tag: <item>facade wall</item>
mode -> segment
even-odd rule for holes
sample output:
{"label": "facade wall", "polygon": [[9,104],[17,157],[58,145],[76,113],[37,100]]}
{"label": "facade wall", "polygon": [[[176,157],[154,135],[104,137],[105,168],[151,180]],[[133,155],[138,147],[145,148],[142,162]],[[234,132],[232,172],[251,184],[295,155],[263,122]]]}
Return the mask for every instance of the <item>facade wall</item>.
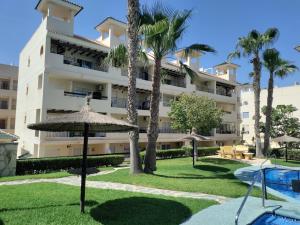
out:
{"label": "facade wall", "polygon": [[[247,85],[248,86],[241,87],[240,101],[241,107],[240,105],[241,120],[242,118],[241,126],[241,130],[243,126],[246,132],[243,136],[243,139],[249,144],[254,144],[254,135],[255,137],[254,130],[254,94],[253,90],[251,86]],[[300,103],[298,97],[296,97],[300,95],[300,85],[292,85],[294,86],[280,87],[275,87],[273,97],[273,107],[276,107],[278,105],[286,105],[291,104],[298,109],[292,116],[296,117],[300,119]],[[266,106],[267,102],[267,89],[262,89],[261,94],[261,107]],[[262,118],[261,116],[261,121],[265,122],[265,118],[261,112]],[[260,136],[262,137],[261,141],[263,142],[263,134]],[[271,144],[276,145],[275,142]]]}
{"label": "facade wall", "polygon": [[[128,79],[123,70],[114,67],[104,68],[102,64],[103,57],[114,45],[101,39],[95,40],[90,40],[73,34],[73,17],[69,21],[59,20],[43,12],[44,17],[41,24],[20,54],[20,73],[18,98],[16,135],[20,136],[18,151],[18,155],[27,154],[28,157],[39,157],[75,155],[81,150],[82,138],[69,132],[52,133],[34,131],[27,129],[27,124],[43,121],[54,113],[62,113],[79,110],[85,103],[85,95],[92,94],[91,106],[94,111],[107,114],[120,119],[126,120],[127,89]],[[179,66],[165,61],[162,66],[168,71],[167,79],[161,86],[160,118],[159,123],[160,133],[157,147],[162,149],[175,148],[183,144],[182,138],[187,134],[172,130],[168,116],[170,109],[168,101],[183,93],[194,93],[200,96],[206,96],[216,101],[227,113],[224,117],[224,123],[232,122],[237,128],[237,107],[236,82],[231,75],[225,76],[226,80],[220,76],[199,72],[194,84],[188,76],[182,77],[175,77],[179,74]],[[153,63],[150,59],[148,71],[139,73],[141,79],[137,79],[139,124],[141,129],[140,140],[140,148],[144,149],[147,141],[146,128],[149,122],[149,97],[152,86]],[[96,133],[90,140],[90,154],[100,154],[114,152],[129,152],[128,133],[106,134]],[[211,133],[212,140],[206,145],[215,145],[217,140],[221,143],[232,143],[238,139],[236,130],[229,134],[223,131],[219,134],[216,130]],[[119,24],[114,27],[110,27],[108,34],[117,36],[104,39],[114,40],[113,43],[117,43],[122,35],[121,31],[125,31],[124,26]],[[224,89],[232,88],[231,93],[219,93],[216,85],[224,85]]]}
{"label": "facade wall", "polygon": [[16,108],[17,96],[18,74],[18,67],[9,65],[0,64],[0,129],[10,133],[14,133],[15,128]]}

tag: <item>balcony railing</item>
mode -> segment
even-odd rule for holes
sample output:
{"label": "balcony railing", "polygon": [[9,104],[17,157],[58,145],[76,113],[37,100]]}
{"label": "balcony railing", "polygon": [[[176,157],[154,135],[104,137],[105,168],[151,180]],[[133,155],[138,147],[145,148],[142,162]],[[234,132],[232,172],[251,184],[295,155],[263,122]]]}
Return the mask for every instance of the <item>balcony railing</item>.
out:
{"label": "balcony railing", "polygon": [[[127,108],[127,98],[122,98],[112,97],[111,105],[112,107],[123,108]],[[136,107],[138,108],[136,109],[143,110],[149,110],[150,108],[150,101],[146,100],[144,101],[138,101]]]}
{"label": "balcony railing", "polygon": [[[140,79],[150,81],[150,79],[151,81],[150,76],[148,72],[138,71],[137,78]],[[128,74],[128,70],[126,69],[121,69],[121,74],[122,76],[126,76],[127,78]]]}
{"label": "balcony railing", "polygon": [[196,89],[197,91],[201,91],[210,93],[214,93],[214,89],[207,86],[201,85],[196,85]]}
{"label": "balcony railing", "polygon": [[66,96],[77,97],[81,97],[83,98],[87,96],[91,96],[93,98],[91,99],[106,100],[107,98],[106,96],[102,96],[102,93],[100,92],[72,92],[64,91],[64,95]]}
{"label": "balcony railing", "polygon": [[[46,132],[46,136],[48,137],[55,138],[66,138],[79,137],[83,137],[83,133],[81,132]],[[95,133],[89,133],[89,137],[106,137],[106,133],[102,133],[99,132]]]}
{"label": "balcony railing", "polygon": [[78,58],[74,57],[70,57],[64,56],[64,64],[72,65],[75,66],[90,69],[99,71],[108,72],[108,66],[104,63],[94,63],[90,61],[82,60]]}
{"label": "balcony railing", "polygon": [[[182,133],[181,131],[174,129],[173,129],[169,127],[160,127],[159,129],[159,133]],[[142,133],[147,133],[147,127],[139,127],[139,132]]]}
{"label": "balcony railing", "polygon": [[229,130],[225,129],[221,129],[217,128],[216,131],[216,133],[221,134],[236,134],[236,130],[235,129]]}

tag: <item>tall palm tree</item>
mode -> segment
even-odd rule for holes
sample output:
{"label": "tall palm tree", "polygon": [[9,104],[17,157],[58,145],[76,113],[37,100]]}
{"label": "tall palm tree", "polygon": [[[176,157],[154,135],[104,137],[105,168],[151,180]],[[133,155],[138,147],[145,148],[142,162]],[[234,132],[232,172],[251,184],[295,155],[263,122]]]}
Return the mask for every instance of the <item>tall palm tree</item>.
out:
{"label": "tall palm tree", "polygon": [[[183,34],[187,27],[187,22],[191,15],[191,10],[177,11],[173,11],[165,7],[159,3],[155,3],[152,8],[144,7],[141,14],[141,25],[140,29],[142,37],[142,41],[145,48],[153,52],[154,67],[154,71],[150,104],[150,119],[147,132],[148,141],[144,163],[145,164],[144,171],[147,173],[151,173],[156,170],[156,143],[159,131],[158,128],[159,111],[160,91],[161,77],[162,59],[166,56],[174,53],[178,48],[177,43],[183,36]],[[215,50],[208,45],[195,44],[185,48],[186,55],[193,51],[215,52]]]}
{"label": "tall palm tree", "polygon": [[[136,86],[137,68],[138,46],[139,40],[138,36],[139,26],[139,0],[128,0],[128,25],[127,29],[128,37],[128,108],[127,106],[128,114],[128,122],[134,125],[137,125],[138,119],[138,115],[136,107],[136,103],[137,99],[136,94]],[[130,145],[130,173],[134,174],[142,172],[142,165],[138,147],[139,132],[137,129],[129,133]]]}
{"label": "tall palm tree", "polygon": [[256,150],[256,157],[263,157],[261,148],[260,131],[259,127],[260,117],[260,95],[261,89],[260,85],[261,75],[261,56],[262,50],[274,42],[278,38],[279,34],[278,29],[274,28],[270,28],[263,33],[258,32],[260,31],[254,30],[250,31],[247,36],[239,38],[234,52],[229,54],[228,58],[231,59],[235,57],[239,58],[242,56],[246,57],[250,57],[250,61],[253,66],[253,83],[255,107],[255,116],[254,114],[255,121],[254,130],[255,128]]}
{"label": "tall palm tree", "polygon": [[275,76],[282,78],[283,78],[290,74],[290,73],[294,73],[298,68],[294,65],[287,61],[282,59],[280,56],[280,52],[273,48],[271,49],[266,49],[263,54],[263,64],[265,68],[269,71],[268,90],[267,102],[266,111],[265,133],[264,134],[264,147],[263,151],[265,155],[269,149],[270,141],[271,118],[273,99],[274,77]]}

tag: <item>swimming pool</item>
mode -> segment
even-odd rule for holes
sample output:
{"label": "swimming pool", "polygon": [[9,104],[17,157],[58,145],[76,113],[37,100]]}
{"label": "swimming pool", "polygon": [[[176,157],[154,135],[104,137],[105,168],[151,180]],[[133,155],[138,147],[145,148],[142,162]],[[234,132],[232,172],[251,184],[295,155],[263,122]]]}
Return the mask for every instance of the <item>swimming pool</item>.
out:
{"label": "swimming pool", "polygon": [[250,224],[248,225],[300,225],[300,220],[295,219],[288,217],[283,216],[274,214],[272,213],[264,213],[253,222]]}
{"label": "swimming pool", "polygon": [[292,181],[295,180],[300,180],[300,170],[296,170],[283,168],[266,168],[264,169],[266,184],[266,186],[279,192],[287,196],[300,201],[300,193],[293,191],[292,185]]}

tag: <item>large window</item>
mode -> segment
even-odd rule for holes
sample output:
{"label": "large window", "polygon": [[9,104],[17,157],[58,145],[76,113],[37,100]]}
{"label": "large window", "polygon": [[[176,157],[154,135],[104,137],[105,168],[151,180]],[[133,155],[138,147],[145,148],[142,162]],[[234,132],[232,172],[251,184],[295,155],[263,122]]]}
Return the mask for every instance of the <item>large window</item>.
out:
{"label": "large window", "polygon": [[3,79],[1,80],[0,81],[0,89],[10,90],[9,89],[9,80],[5,80]]}
{"label": "large window", "polygon": [[6,119],[0,119],[0,129],[6,129]]}
{"label": "large window", "polygon": [[244,119],[249,118],[250,114],[249,116],[249,112],[242,112],[242,118]]}
{"label": "large window", "polygon": [[8,99],[0,99],[0,109],[8,109]]}

